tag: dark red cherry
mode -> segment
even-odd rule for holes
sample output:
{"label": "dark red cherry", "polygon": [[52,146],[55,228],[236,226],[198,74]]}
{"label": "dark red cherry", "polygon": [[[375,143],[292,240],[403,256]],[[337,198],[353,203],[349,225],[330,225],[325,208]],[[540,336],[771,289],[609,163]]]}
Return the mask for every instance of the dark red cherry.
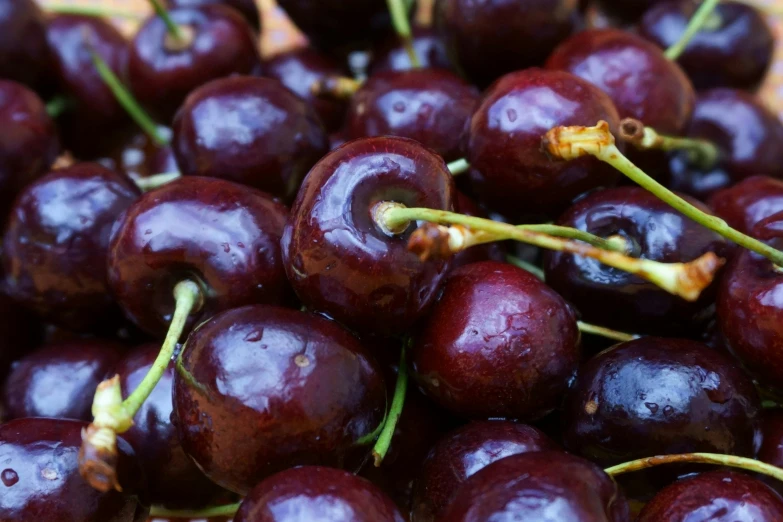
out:
{"label": "dark red cherry", "polygon": [[[452,261],[452,270],[465,265],[482,261],[493,261],[504,262],[506,254],[503,244],[499,242],[493,242],[474,246],[460,252],[453,256]],[[462,192],[456,190],[454,202],[455,211],[465,215],[486,218],[490,217],[477,204]]]}
{"label": "dark red cherry", "polygon": [[597,88],[571,74],[563,72],[531,69],[503,76],[486,92],[470,123],[467,150],[467,157],[473,168],[471,175],[472,184],[481,201],[491,209],[514,219],[532,215],[557,216],[579,195],[598,186],[613,185],[619,178],[619,172],[591,157],[585,157],[569,162],[553,162],[541,149],[542,136],[552,128],[561,125],[594,125],[601,120],[607,121],[611,129],[616,130],[619,124],[618,113],[608,96]]}
{"label": "dark red cherry", "polygon": [[282,242],[286,272],[297,294],[304,304],[313,310],[325,313],[351,328],[364,333],[399,335],[423,316],[436,296],[441,281],[448,271],[449,263],[444,261],[424,263],[406,247],[414,226],[402,234],[390,237],[373,222],[372,213],[376,204],[391,200],[412,207],[452,210],[455,190],[452,177],[441,158],[412,140],[390,137],[379,137],[352,141],[330,153],[315,165],[303,183],[293,207]]}
{"label": "dark red cherry", "polygon": [[252,489],[243,502],[233,522],[296,522],[305,520],[323,522],[405,522],[404,517],[389,498],[369,481],[342,470],[317,466],[303,466],[278,473],[266,479]]}
{"label": "dark red cherry", "polygon": [[[224,490],[205,477],[183,450],[171,419],[173,409],[172,392],[175,366],[171,364],[134,418],[134,425],[121,436],[133,447],[148,480],[151,503],[179,509],[197,509],[217,504],[220,497],[225,494]],[[140,346],[127,353],[115,367],[114,372],[119,375],[124,397],[136,389],[151,367],[160,350],[159,342]]]}
{"label": "dark red cherry", "polygon": [[185,451],[212,480],[232,491],[245,494],[264,477],[293,466],[307,464],[347,466],[346,459],[351,450],[361,451],[361,444],[368,442],[384,416],[386,392],[379,366],[353,336],[333,322],[315,315],[276,307],[257,305],[229,310],[217,315],[197,328],[189,338],[175,376],[173,393],[175,422]]}
{"label": "dark red cherry", "polygon": [[[741,89],[755,89],[763,80],[772,61],[775,43],[772,31],[759,9],[745,3],[726,1],[718,4],[709,21],[693,38],[677,61],[686,72],[696,88],[700,90],[718,87],[729,87]],[[646,12],[640,23],[639,34],[665,49],[677,43],[700,4],[688,0],[660,2]]]}
{"label": "dark red cherry", "polygon": [[644,508],[636,522],[775,522],[783,519],[783,498],[761,481],[738,471],[728,470],[719,470],[703,473],[677,482],[660,491]]}
{"label": "dark red cherry", "polygon": [[196,7],[213,4],[224,5],[235,9],[242,14],[245,19],[256,31],[260,33],[262,25],[261,15],[259,11],[258,4],[253,0],[165,0],[169,8]]}
{"label": "dark red cherry", "polygon": [[37,418],[16,419],[0,426],[0,520],[10,521],[63,522],[144,522],[149,511],[146,494],[146,483],[130,446],[121,438],[118,442],[118,479],[124,491],[99,492],[82,479],[78,471],[77,456],[82,442],[81,433],[88,423],[72,420]]}
{"label": "dark red cherry", "polygon": [[[27,353],[40,342],[44,332],[44,328],[33,314],[20,306],[4,293],[0,292],[0,384],[4,380],[6,373],[12,362]],[[0,420],[3,415],[0,411]]]}
{"label": "dark red cherry", "polygon": [[[418,26],[412,29],[411,44],[416,53],[420,66],[424,68],[437,68],[451,70],[455,69],[448,55],[445,44],[439,33],[431,28]],[[372,57],[369,67],[370,77],[381,71],[394,70],[408,70],[413,68],[408,51],[403,45],[398,35],[393,34],[374,48],[372,52]]]}
{"label": "dark red cherry", "polygon": [[414,378],[424,393],[438,404],[459,415],[471,418],[501,417],[531,420],[542,417],[557,406],[576,370],[580,359],[579,334],[574,313],[561,297],[529,272],[508,264],[493,262],[482,262],[464,266],[452,272],[444,283],[439,300],[415,337],[410,354]]}
{"label": "dark red cherry", "polygon": [[[544,266],[547,283],[578,309],[585,321],[625,331],[658,335],[683,335],[701,331],[712,315],[717,284],[707,291],[696,302],[690,302],[666,292],[653,284],[638,277],[580,256],[549,251],[544,254]],[[557,220],[557,224],[583,230],[604,238],[619,235],[626,239],[633,256],[667,263],[691,261],[710,251],[722,256],[729,254],[729,246],[720,236],[684,216],[649,192],[639,187],[624,186],[594,192],[579,200]],[[689,197],[689,202],[706,211],[707,207]]]}
{"label": "dark red cherry", "polygon": [[[757,450],[755,457],[756,459],[771,465],[779,467],[783,466],[783,409],[776,407],[777,408],[764,409],[762,413],[760,426],[761,442]],[[783,493],[783,484],[779,481],[770,477],[762,476],[760,478],[780,494]]]}
{"label": "dark red cherry", "polygon": [[783,210],[783,181],[765,176],[751,176],[729,187],[714,193],[709,200],[709,205],[717,215],[724,219],[734,228],[744,233],[750,233],[755,225],[762,220]]}
{"label": "dark red cherry", "polygon": [[49,345],[33,352],[14,363],[3,388],[2,402],[8,418],[45,417],[91,421],[92,417],[91,408],[96,388],[107,376],[121,357],[122,345],[113,341],[84,339]]}
{"label": "dark red cherry", "polygon": [[238,11],[219,4],[209,4],[198,7],[171,9],[168,16],[180,27],[186,41],[182,43],[178,42],[170,35],[164,22],[160,17],[154,16],[141,26],[129,47],[128,72],[129,86],[138,100],[165,123],[169,121],[191,91],[212,80],[234,74],[249,74],[260,64],[260,58],[256,34]]}
{"label": "dark red cherry", "polygon": [[36,94],[21,84],[11,81],[0,80],[0,221],[4,221],[14,198],[22,188],[47,171],[55,160],[60,150],[57,130],[54,123],[48,115],[44,104]]}
{"label": "dark red cherry", "polygon": [[46,37],[46,18],[35,0],[0,0],[0,78],[20,82],[34,89],[45,87],[52,75],[48,44]]}
{"label": "dark red cherry", "polygon": [[568,393],[564,407],[564,443],[569,450],[582,455],[604,466],[650,456],[694,452],[710,452],[746,456],[752,455],[761,403],[752,382],[735,361],[698,342],[671,338],[644,337],[636,340],[620,344],[595,356],[580,367],[577,378]]}
{"label": "dark red cherry", "polygon": [[309,170],[328,150],[328,138],[313,108],[275,80],[253,77],[229,77],[210,82],[191,93],[175,118],[173,146],[182,174],[222,178],[254,187],[290,201],[295,195],[302,180]]}
{"label": "dark red cherry", "polygon": [[542,65],[552,50],[575,30],[578,19],[578,6],[576,0],[526,0],[510,2],[505,0],[491,0],[479,2],[472,0],[440,0],[436,5],[436,23],[454,62],[474,83],[485,86],[504,74],[529,67]]}
{"label": "dark red cherry", "polygon": [[5,287],[11,297],[32,309],[48,320],[69,329],[84,330],[99,324],[116,312],[106,281],[106,261],[111,229],[119,215],[129,207],[139,194],[135,184],[126,177],[93,163],[80,163],[67,168],[53,171],[25,188],[15,202],[5,230],[2,255],[5,273]]}
{"label": "dark red cherry", "polygon": [[190,313],[188,325],[196,325],[220,311],[251,303],[282,303],[287,299],[289,291],[282,265],[279,243],[287,217],[287,209],[275,199],[257,190],[222,180],[189,176],[180,178],[144,195],[136,201],[118,221],[113,232],[108,255],[108,280],[115,297],[129,319],[149,333],[162,337],[165,333],[174,310],[173,288],[180,281],[188,279],[199,285],[203,293],[203,303],[198,313]]}
{"label": "dark red cherry", "polygon": [[[125,140],[121,141],[116,148],[111,149],[106,157],[100,158],[97,162],[113,170],[123,173],[135,181],[139,179],[162,173],[174,173],[180,171],[170,145],[161,145],[152,140],[146,132],[138,131]],[[164,136],[171,136],[171,130],[160,126],[157,131]]]}
{"label": "dark red cherry", "polygon": [[413,522],[430,522],[441,519],[443,513],[459,487],[470,477],[498,460],[514,455],[543,450],[558,450],[557,445],[539,430],[531,426],[504,421],[477,421],[456,430],[445,437],[434,446],[425,460],[415,486],[412,513]]}
{"label": "dark red cherry", "polygon": [[462,150],[463,136],[479,99],[479,92],[455,74],[445,70],[416,68],[402,71],[388,71],[377,73],[370,77],[352,97],[346,123],[346,131],[350,138],[390,135],[413,139],[438,153],[447,161],[459,159],[464,155]]}
{"label": "dark red cherry", "polygon": [[622,492],[614,481],[597,466],[589,461],[558,451],[540,451],[515,455],[496,461],[468,478],[454,495],[454,499],[439,520],[453,522],[484,522],[490,520],[494,522],[534,521],[549,522],[569,520],[591,522],[630,522],[629,508]]}

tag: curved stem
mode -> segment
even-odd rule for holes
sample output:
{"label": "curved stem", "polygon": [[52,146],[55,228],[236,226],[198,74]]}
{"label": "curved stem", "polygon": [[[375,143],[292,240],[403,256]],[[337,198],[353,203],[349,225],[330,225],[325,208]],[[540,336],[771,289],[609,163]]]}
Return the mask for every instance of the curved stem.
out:
{"label": "curved stem", "polygon": [[159,0],[148,0],[157,16],[161,18],[166,26],[168,32],[171,37],[180,42],[184,42],[185,38],[180,28],[172,19],[166,8],[162,4]]}
{"label": "curved stem", "polygon": [[578,327],[581,332],[599,336],[622,342],[630,341],[639,338],[639,336],[634,334],[630,334],[595,325],[581,321],[577,322]]}
{"label": "curved stem", "polygon": [[421,63],[413,45],[412,36],[412,32],[409,20],[409,11],[410,7],[404,0],[387,0],[387,2],[393,25],[405,48],[413,67],[416,68],[421,67]]}
{"label": "curved stem", "polygon": [[683,34],[678,41],[666,50],[663,54],[670,60],[677,60],[695,35],[701,30],[708,20],[720,1],[721,0],[705,0],[691,18]]}
{"label": "curved stem", "polygon": [[687,454],[665,455],[640,459],[610,467],[604,470],[610,476],[615,476],[630,472],[646,469],[665,464],[680,463],[690,463],[711,464],[742,469],[759,473],[783,481],[783,469],[750,458],[728,455],[708,453],[691,453]]}
{"label": "curved stem", "polygon": [[506,255],[506,261],[511,264],[528,272],[535,276],[542,281],[545,281],[545,275],[544,271],[540,267],[511,255]]}
{"label": "curved stem", "polygon": [[582,241],[586,243],[601,249],[625,254],[628,254],[629,248],[627,241],[621,236],[615,235],[608,238],[602,238],[591,233],[570,227],[547,224],[541,224],[539,225],[516,225],[520,229],[543,233],[552,236]]}
{"label": "curved stem", "polygon": [[613,166],[627,177],[656,196],[687,217],[709,229],[743,247],[770,259],[776,266],[783,266],[783,253],[756,239],[746,235],[729,226],[724,220],[700,210],[650,177],[624,156],[615,145],[614,137],[609,130],[608,124],[602,120],[596,127],[558,127],[549,131],[544,138],[544,147],[549,154],[556,158],[570,160],[586,155],[590,155]]}
{"label": "curved stem", "polygon": [[85,16],[99,17],[122,18],[135,20],[139,20],[143,17],[141,14],[131,11],[103,6],[73,5],[59,4],[45,6],[46,11],[57,14],[69,14]]}
{"label": "curved stem", "polygon": [[447,164],[448,169],[454,177],[466,172],[470,169],[470,165],[466,159],[462,158],[454,161]]}
{"label": "curved stem", "polygon": [[404,343],[401,351],[398,369],[397,379],[393,397],[386,420],[376,443],[372,451],[375,467],[379,467],[388,452],[395,430],[398,421],[402,413],[406,396],[408,379],[406,357],[406,347]]}
{"label": "curved stem", "polygon": [[175,510],[169,509],[159,506],[152,506],[150,510],[150,517],[172,518],[193,519],[207,519],[213,517],[225,516],[229,517],[235,515],[242,502],[233,504],[213,507],[197,510]]}
{"label": "curved stem", "polygon": [[682,150],[688,153],[691,161],[701,168],[706,170],[715,166],[720,158],[720,152],[717,146],[707,140],[696,138],[665,136],[657,133],[654,129],[644,126],[642,122],[631,118],[626,118],[620,123],[620,138],[624,141],[628,142],[638,149],[643,150],[656,150],[669,151]]}
{"label": "curved stem", "polygon": [[158,188],[181,177],[180,172],[171,172],[167,173],[162,173],[142,178],[138,178],[134,180],[139,189],[145,192]]}
{"label": "curved stem", "polygon": [[63,113],[71,108],[73,104],[71,99],[67,97],[62,95],[58,95],[48,101],[45,106],[47,114],[53,119],[59,117]]}

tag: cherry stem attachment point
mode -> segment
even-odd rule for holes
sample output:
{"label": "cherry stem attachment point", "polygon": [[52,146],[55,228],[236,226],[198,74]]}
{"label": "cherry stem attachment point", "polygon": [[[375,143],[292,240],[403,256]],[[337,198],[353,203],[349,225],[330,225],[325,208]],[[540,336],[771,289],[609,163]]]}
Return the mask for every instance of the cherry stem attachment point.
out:
{"label": "cherry stem attachment point", "polygon": [[73,107],[72,99],[62,95],[58,95],[48,101],[45,107],[47,114],[54,119]]}
{"label": "cherry stem attachment point", "polygon": [[631,334],[588,323],[581,321],[577,322],[578,327],[581,332],[598,336],[622,342],[630,341],[639,338],[639,335]]}
{"label": "cherry stem attachment point", "polygon": [[647,127],[640,121],[632,118],[622,120],[619,129],[619,138],[640,150],[654,150],[671,151],[682,150],[688,152],[691,162],[705,170],[715,167],[720,158],[720,152],[716,145],[704,139],[668,136],[657,133],[654,129]]}
{"label": "cherry stem attachment point", "polygon": [[406,357],[406,343],[404,343],[401,349],[398,371],[393,398],[385,422],[378,438],[373,448],[372,453],[374,460],[374,466],[379,468],[390,447],[397,423],[402,413],[406,396],[408,377]]}
{"label": "cherry stem attachment point", "polygon": [[236,503],[227,505],[211,507],[199,510],[177,510],[169,509],[159,506],[152,506],[150,510],[150,517],[185,519],[208,519],[214,517],[230,517],[236,514],[241,504],[242,503]]}
{"label": "cherry stem attachment point", "polygon": [[692,205],[682,198],[653,179],[624,156],[615,145],[615,140],[606,121],[601,121],[594,127],[557,127],[548,131],[543,140],[543,147],[552,157],[569,161],[584,156],[592,156],[612,166],[633,181],[687,217],[733,242],[747,249],[757,253],[769,259],[777,266],[783,266],[783,253],[756,239],[746,235],[729,226],[724,220],[703,211]]}
{"label": "cherry stem attachment point", "polygon": [[310,87],[310,91],[314,96],[323,97],[327,97],[339,99],[350,99],[361,87],[363,82],[349,77],[341,76],[326,76],[315,81]]}
{"label": "cherry stem attachment point", "polygon": [[166,26],[168,34],[171,36],[174,41],[181,45],[186,45],[186,38],[181,29],[172,19],[167,9],[163,5],[160,0],[149,0],[149,2],[158,17],[160,17]]}
{"label": "cherry stem attachment point", "polygon": [[462,158],[454,161],[447,164],[447,167],[453,176],[457,176],[466,172],[470,169],[470,165],[466,159]]}
{"label": "cherry stem attachment point", "polygon": [[664,53],[667,59],[674,61],[679,58],[695,35],[705,26],[721,0],[704,0],[692,17],[687,25],[685,30],[680,39],[667,49]]}
{"label": "cherry stem attachment point", "polygon": [[707,453],[690,453],[686,454],[662,455],[635,460],[604,469],[607,474],[613,477],[626,473],[642,470],[666,464],[687,463],[710,464],[736,468],[759,473],[783,481],[783,469],[754,459],[730,455]]}
{"label": "cherry stem attachment point", "polygon": [[142,19],[142,15],[136,12],[120,9],[102,6],[75,5],[61,4],[56,4],[52,5],[46,5],[46,12],[57,14],[65,14],[85,16],[98,17],[121,18],[125,19],[138,20]]}
{"label": "cherry stem attachment point", "polygon": [[180,172],[170,172],[168,173],[162,173],[135,179],[134,180],[139,189],[145,192],[156,189],[181,177]]}
{"label": "cherry stem attachment point", "polygon": [[386,0],[393,25],[397,34],[401,39],[413,67],[417,68],[421,67],[421,63],[413,45],[412,32],[409,19],[410,3],[403,0]]}

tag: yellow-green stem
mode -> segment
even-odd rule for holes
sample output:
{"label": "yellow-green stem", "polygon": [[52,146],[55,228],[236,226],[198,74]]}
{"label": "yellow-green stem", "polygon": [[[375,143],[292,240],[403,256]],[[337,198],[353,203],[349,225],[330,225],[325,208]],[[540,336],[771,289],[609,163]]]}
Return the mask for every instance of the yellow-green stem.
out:
{"label": "yellow-green stem", "polygon": [[705,0],[691,18],[683,34],[678,41],[667,49],[664,53],[669,60],[677,60],[695,35],[702,29],[721,0]]}
{"label": "yellow-green stem", "polygon": [[186,519],[208,519],[214,517],[230,517],[236,514],[241,504],[240,502],[234,504],[211,507],[198,510],[179,510],[169,509],[159,506],[151,506],[150,513],[150,517]]}
{"label": "yellow-green stem", "polygon": [[720,158],[720,151],[716,145],[704,139],[662,135],[653,129],[645,126],[640,121],[630,118],[626,118],[620,124],[620,138],[641,150],[684,151],[688,154],[691,161],[702,169],[707,170],[713,168],[718,162]]}
{"label": "yellow-green stem", "polygon": [[412,32],[409,19],[409,13],[410,7],[404,0],[387,0],[387,3],[393,25],[405,48],[413,67],[416,68],[421,67],[421,63],[413,45],[412,36]]}
{"label": "yellow-green stem", "polygon": [[172,19],[168,11],[163,5],[160,0],[148,0],[157,16],[161,18],[165,25],[170,36],[179,42],[183,42],[185,38],[179,26]]}
{"label": "yellow-green stem", "polygon": [[604,470],[610,476],[616,476],[626,473],[650,468],[665,464],[684,463],[710,464],[736,468],[759,473],[783,481],[783,469],[750,458],[728,455],[708,453],[690,453],[688,454],[664,455],[640,459],[610,467]]}
{"label": "yellow-green stem", "polygon": [[630,341],[639,338],[639,335],[630,334],[591,324],[580,321],[578,321],[578,327],[581,332],[599,336],[622,342]]}
{"label": "yellow-green stem", "polygon": [[545,281],[545,275],[544,271],[540,267],[511,255],[506,255],[506,261],[511,264],[528,272],[535,276],[542,281]]}
{"label": "yellow-green stem", "polygon": [[120,18],[138,20],[143,17],[138,13],[126,10],[103,6],[76,5],[60,4],[52,4],[45,7],[48,12],[58,14],[65,14],[98,17]]}
{"label": "yellow-green stem", "polygon": [[171,172],[167,173],[163,173],[135,179],[135,182],[139,189],[146,192],[147,191],[153,190],[173,181],[181,177],[181,174],[177,172]]}
{"label": "yellow-green stem", "polygon": [[402,413],[406,395],[408,378],[406,356],[406,344],[404,343],[401,350],[396,383],[393,398],[382,430],[372,451],[375,466],[379,468],[390,447],[397,423]]}
{"label": "yellow-green stem", "polygon": [[454,161],[447,164],[448,169],[453,176],[457,176],[466,172],[470,169],[470,165],[466,159],[462,158]]}
{"label": "yellow-green stem", "polygon": [[62,95],[58,95],[48,101],[46,105],[46,111],[49,116],[53,119],[59,117],[63,113],[73,107],[72,99]]}

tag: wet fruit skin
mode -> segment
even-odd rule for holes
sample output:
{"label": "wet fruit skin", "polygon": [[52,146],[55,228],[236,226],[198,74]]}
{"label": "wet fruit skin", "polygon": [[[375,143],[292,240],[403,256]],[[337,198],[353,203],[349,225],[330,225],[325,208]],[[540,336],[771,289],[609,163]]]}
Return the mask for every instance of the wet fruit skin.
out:
{"label": "wet fruit skin", "polygon": [[0,5],[0,77],[9,80],[20,82],[34,89],[45,88],[51,78],[49,50],[46,35],[46,20],[44,14],[34,0],[1,0]]}
{"label": "wet fruit skin", "polygon": [[746,474],[732,470],[718,470],[703,473],[677,482],[660,491],[645,507],[639,515],[638,522],[678,522],[682,521],[749,522],[771,522],[783,519],[783,499],[766,484]]}
{"label": "wet fruit skin", "polygon": [[[580,311],[585,321],[611,328],[642,334],[661,335],[691,335],[701,330],[711,316],[717,285],[713,285],[695,302],[689,302],[665,292],[650,282],[583,257],[549,251],[544,254],[544,267],[547,283]],[[689,262],[710,251],[724,257],[729,253],[730,247],[719,235],[688,219],[652,194],[639,187],[624,186],[596,191],[579,200],[557,220],[557,224],[583,230],[604,238],[619,234],[630,243],[632,255],[661,262]],[[690,198],[690,202],[704,210],[708,210],[704,205]]]}
{"label": "wet fruit skin", "polygon": [[163,339],[174,309],[173,287],[181,280],[190,279],[199,284],[204,293],[203,307],[188,317],[188,329],[222,310],[251,303],[281,304],[288,301],[290,291],[284,276],[279,243],[288,214],[286,207],[270,196],[252,188],[217,179],[188,176],[176,180],[145,194],[135,202],[117,222],[114,228],[108,254],[108,282],[115,297],[129,319],[150,334]]}
{"label": "wet fruit skin", "polygon": [[[412,28],[412,44],[422,68],[436,68],[450,70],[455,69],[448,55],[444,41],[434,29],[427,27],[417,26]],[[407,51],[396,34],[392,34],[372,50],[372,59],[369,65],[369,73],[370,77],[381,71],[394,70],[408,70],[413,68]]]}
{"label": "wet fruit skin", "polygon": [[482,469],[501,459],[514,455],[536,451],[557,450],[557,445],[538,429],[531,426],[504,421],[476,421],[459,428],[443,438],[433,447],[423,465],[415,486],[412,514],[413,522],[430,522],[439,520],[459,487],[470,477]]}
{"label": "wet fruit skin", "polygon": [[719,217],[723,218],[731,226],[744,233],[750,233],[756,224],[766,218],[783,210],[783,181],[765,176],[752,176],[713,194],[709,201],[709,205]]}
{"label": "wet fruit skin", "polygon": [[[218,504],[225,491],[205,477],[183,450],[171,419],[173,410],[172,391],[174,376],[174,364],[172,363],[134,418],[134,425],[122,436],[134,449],[149,484],[150,502],[155,505],[163,505],[170,508],[195,509]],[[124,356],[113,369],[119,375],[124,398],[136,389],[152,365],[160,349],[160,343],[150,343],[135,348]]]}
{"label": "wet fruit skin", "polygon": [[576,520],[587,522],[630,522],[630,516],[627,502],[617,484],[596,465],[586,460],[558,451],[541,451],[510,456],[493,463],[467,479],[459,489],[440,520],[452,522],[512,522],[522,520],[542,522],[558,522],[564,520]]}
{"label": "wet fruit skin", "polygon": [[350,138],[390,135],[410,138],[435,151],[448,162],[464,157],[462,146],[464,133],[479,99],[479,92],[472,86],[453,73],[439,69],[420,69],[380,72],[372,75],[352,97],[346,123],[346,130]]}
{"label": "wet fruit skin", "polygon": [[136,98],[164,123],[168,123],[191,91],[212,80],[235,74],[250,74],[260,63],[256,34],[238,11],[219,4],[211,4],[198,7],[174,9],[168,12],[175,23],[188,28],[194,33],[192,43],[182,50],[167,44],[171,37],[162,18],[153,17],[140,27],[129,47],[128,70],[128,83]]}
{"label": "wet fruit skin", "polygon": [[269,477],[253,488],[244,500],[233,522],[296,522],[302,520],[316,520],[320,522],[404,522],[405,518],[390,499],[380,490],[368,481],[343,470],[317,466],[305,466],[286,470]]}
{"label": "wet fruit skin", "polygon": [[78,471],[77,456],[82,441],[81,430],[87,427],[87,423],[73,420],[30,418],[14,420],[0,425],[0,479],[0,520],[48,522],[144,522],[149,512],[144,478],[131,448],[123,439],[119,439],[118,478],[124,492],[100,493],[83,480]]}
{"label": "wet fruit skin", "polygon": [[215,316],[192,333],[183,352],[174,381],[174,420],[185,451],[213,481],[234,492],[245,494],[262,479],[281,470],[298,465],[317,465],[344,466],[351,451],[366,452],[359,441],[374,432],[384,417],[386,391],[380,368],[356,338],[335,323],[311,314],[277,307],[258,305],[233,309]]}
{"label": "wet fruit skin", "polygon": [[57,325],[74,330],[86,330],[117,314],[106,281],[105,269],[111,229],[116,220],[138,197],[139,193],[134,183],[127,178],[94,163],[77,163],[70,167],[53,171],[27,186],[18,196],[7,222],[2,255],[5,273],[5,286],[10,296]]}
{"label": "wet fruit skin", "polygon": [[257,32],[261,33],[262,21],[258,6],[254,0],[165,0],[169,8],[192,7],[215,4],[225,5],[233,8],[242,14],[245,19]]}
{"label": "wet fruit skin", "polygon": [[[774,34],[762,14],[757,8],[743,3],[730,1],[719,3],[714,12],[710,23],[695,35],[677,61],[682,67],[698,90],[722,87],[753,90],[763,79],[772,61],[774,49]],[[645,13],[639,25],[639,33],[665,50],[678,41],[699,5],[687,0],[660,2]]]}
{"label": "wet fruit skin", "polygon": [[452,177],[441,158],[412,140],[390,137],[353,140],[327,155],[314,166],[303,183],[295,202],[281,243],[287,275],[297,295],[308,308],[325,313],[355,331],[383,335],[399,335],[427,312],[450,265],[447,261],[422,262],[406,248],[413,225],[403,234],[391,237],[379,229],[372,220],[372,210],[377,203],[391,201],[414,207],[452,210],[455,190]]}
{"label": "wet fruit skin", "polygon": [[105,379],[121,357],[123,346],[113,341],[85,339],[49,345],[33,352],[14,363],[3,388],[2,403],[8,419],[28,417],[44,417],[92,421],[91,408],[96,387]]}
{"label": "wet fruit skin", "polygon": [[511,2],[504,0],[477,2],[470,0],[439,0],[436,6],[435,16],[436,24],[453,61],[462,72],[476,84],[486,86],[496,79],[507,73],[543,64],[550,52],[574,31],[578,20],[578,6],[576,0],[527,0],[523,2]]}
{"label": "wet fruit skin", "polygon": [[328,150],[328,138],[313,108],[275,80],[252,77],[228,77],[207,83],[190,94],[174,120],[173,147],[182,175],[216,177],[254,187],[289,201],[295,196],[302,180],[309,170]]}
{"label": "wet fruit skin", "polygon": [[450,274],[443,286],[440,298],[414,339],[410,353],[412,374],[421,390],[436,403],[460,416],[471,418],[507,418],[533,420],[543,416],[557,406],[577,368],[581,354],[578,329],[573,311],[560,296],[530,273],[511,265],[489,261],[463,266]]}
{"label": "wet fruit skin", "polygon": [[[559,125],[594,125],[601,120],[607,121],[614,132],[620,123],[617,111],[607,95],[588,83],[566,72],[530,69],[509,74],[498,80],[484,95],[470,122],[467,144],[467,158],[473,168],[470,175],[472,184],[480,200],[490,209],[515,220],[533,215],[555,217],[561,212],[580,194],[600,186],[611,186],[620,178],[617,171],[591,157],[585,157],[570,161],[554,161],[542,151],[541,142],[546,132]],[[530,111],[531,106],[537,107],[537,111]]]}
{"label": "wet fruit skin", "polygon": [[576,380],[567,394],[564,407],[564,441],[566,448],[605,466],[656,455],[696,452],[710,452],[746,456],[752,455],[761,403],[752,382],[735,361],[698,342],[672,338],[644,337],[636,340],[620,344],[595,356],[580,367]]}

